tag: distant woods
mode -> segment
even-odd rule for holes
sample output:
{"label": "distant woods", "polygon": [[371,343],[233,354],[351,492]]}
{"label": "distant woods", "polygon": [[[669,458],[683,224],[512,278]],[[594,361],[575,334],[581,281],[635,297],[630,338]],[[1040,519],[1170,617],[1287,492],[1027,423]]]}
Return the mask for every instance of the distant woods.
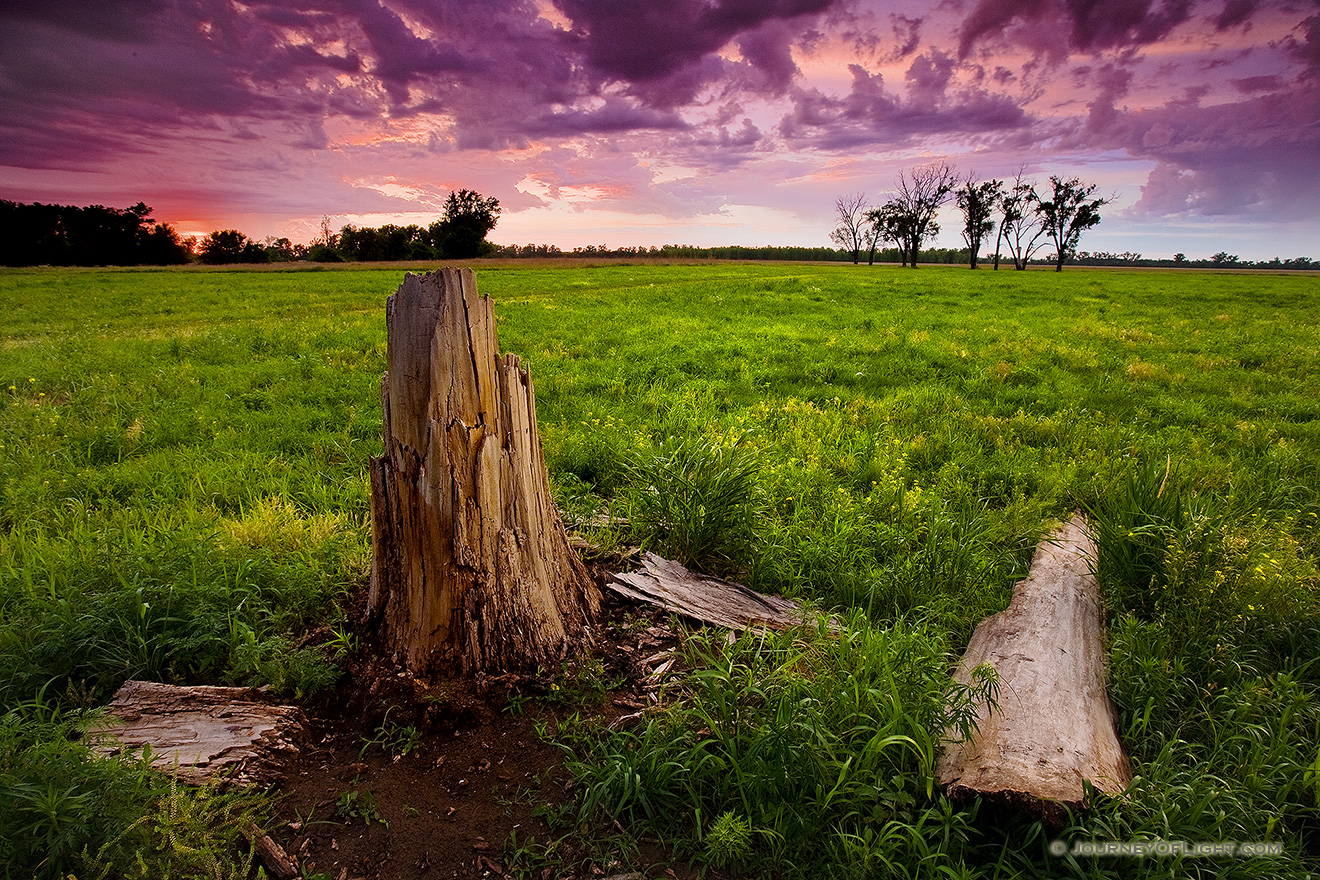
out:
{"label": "distant woods", "polygon": [[462,259],[496,255],[497,248],[485,238],[495,226],[501,211],[498,200],[467,189],[449,193],[441,217],[426,227],[386,225],[378,228],[347,225],[335,233],[324,218],[320,236],[308,246],[273,236],[258,242],[237,229],[216,230],[199,239],[182,240],[171,225],[149,221],[152,209],[142,202],[123,210],[99,206],[81,207],[0,201],[0,265],[19,266],[171,265],[196,261],[206,264],[266,263],[305,260],[324,262]]}
{"label": "distant woods", "polygon": [[[764,260],[831,262],[921,264],[998,264],[1063,266],[1063,258],[1078,265],[1189,268],[1320,269],[1320,262],[1304,257],[1252,262],[1222,250],[1207,259],[1190,259],[1182,253],[1154,260],[1140,254],[1078,251],[1081,233],[1099,223],[1099,208],[1110,200],[1093,198],[1095,186],[1051,177],[1049,193],[1019,175],[1012,181],[961,179],[947,166],[934,165],[902,173],[894,196],[882,205],[872,206],[861,192],[836,201],[837,226],[830,237],[836,246],[698,246],[678,244],[612,247],[605,243],[565,249],[550,244],[496,245],[487,239],[502,212],[498,200],[469,190],[450,192],[439,219],[426,225],[363,227],[347,224],[336,232],[323,217],[319,234],[310,244],[295,243],[285,236],[254,240],[237,229],[216,230],[199,239],[182,239],[171,225],[151,220],[152,208],[141,202],[123,210],[96,205],[83,207],[0,201],[0,266],[168,265],[195,262],[207,264],[466,260],[479,257],[525,258]],[[949,202],[957,205],[963,215],[962,248],[927,247],[939,230],[936,213]]]}
{"label": "distant woods", "polygon": [[166,265],[189,262],[190,251],[170,225],[150,220],[152,209],[141,202],[122,210],[98,205],[78,207],[37,203],[29,204],[0,200],[0,265],[15,266],[42,265],[72,266],[113,265]]}

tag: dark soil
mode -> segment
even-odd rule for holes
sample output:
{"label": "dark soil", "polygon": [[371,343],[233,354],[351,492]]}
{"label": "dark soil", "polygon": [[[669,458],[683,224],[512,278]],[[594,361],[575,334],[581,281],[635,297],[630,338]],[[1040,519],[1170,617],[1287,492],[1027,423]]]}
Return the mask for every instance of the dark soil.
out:
{"label": "dark soil", "polygon": [[[631,723],[654,699],[654,669],[679,640],[661,612],[613,603],[594,651],[577,663],[536,678],[469,680],[424,680],[371,660],[355,660],[335,693],[304,706],[312,730],[309,745],[286,765],[282,797],[269,835],[291,855],[306,876],[327,876],[333,880],[398,880],[511,876],[600,878],[640,871],[639,877],[695,877],[693,867],[670,861],[658,846],[642,843],[642,852],[612,853],[598,842],[576,840],[564,828],[552,829],[545,819],[573,797],[560,751],[537,735],[574,713],[605,723]],[[558,839],[553,861],[531,856],[526,844]]]}

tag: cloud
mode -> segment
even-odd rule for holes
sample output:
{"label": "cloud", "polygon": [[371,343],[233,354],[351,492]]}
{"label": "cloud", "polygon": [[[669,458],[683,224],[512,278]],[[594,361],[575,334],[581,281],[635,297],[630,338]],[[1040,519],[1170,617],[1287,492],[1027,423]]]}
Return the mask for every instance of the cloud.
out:
{"label": "cloud", "polygon": [[1320,134],[1314,122],[1320,118],[1320,82],[1303,88],[1278,91],[1239,102],[1202,106],[1198,103],[1173,102],[1161,108],[1119,114],[1092,145],[1123,149],[1133,156],[1152,159],[1158,163],[1142,190],[1142,196],[1132,210],[1144,217],[1186,211],[1205,216],[1241,215],[1256,218],[1295,219],[1313,216],[1320,197],[1320,181],[1315,173],[1315,157],[1320,155]]}
{"label": "cloud", "polygon": [[1221,12],[1215,21],[1215,30],[1222,32],[1248,21],[1258,5],[1258,0],[1227,0]]}
{"label": "cloud", "polygon": [[655,130],[681,130],[689,127],[677,113],[661,112],[636,106],[633,102],[620,98],[609,98],[599,107],[592,109],[575,109],[548,113],[527,123],[521,128],[528,136],[553,138],[574,136],[586,133],[601,134]]}
{"label": "cloud", "polygon": [[1057,37],[1061,32],[1067,34],[1067,47],[1077,51],[1094,52],[1121,47],[1146,45],[1164,39],[1175,27],[1190,19],[1192,0],[1034,0],[979,0],[962,24],[959,33],[959,57],[967,58],[977,44],[999,39],[1040,48],[1057,58],[1062,47]]}
{"label": "cloud", "polygon": [[719,3],[688,0],[555,0],[555,7],[572,20],[576,31],[584,39],[586,59],[592,66],[617,80],[634,83],[663,79],[727,45],[737,37],[767,25],[815,15],[828,10],[835,0],[725,0]]}
{"label": "cloud", "polygon": [[782,118],[778,131],[789,141],[806,141],[819,148],[844,149],[865,145],[904,146],[923,136],[999,132],[1025,127],[1030,121],[1023,108],[1007,97],[973,85],[958,87],[954,82],[956,61],[937,50],[915,57],[905,76],[908,87],[906,98],[888,89],[881,74],[873,74],[857,63],[849,67],[853,79],[848,95],[838,99],[818,90],[798,88],[792,92],[793,110]]}

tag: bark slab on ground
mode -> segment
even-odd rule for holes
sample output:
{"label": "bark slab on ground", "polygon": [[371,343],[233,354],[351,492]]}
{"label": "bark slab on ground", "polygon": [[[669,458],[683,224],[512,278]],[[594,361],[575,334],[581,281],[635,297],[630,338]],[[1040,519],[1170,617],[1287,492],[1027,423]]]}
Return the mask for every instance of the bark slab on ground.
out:
{"label": "bark slab on ground", "polygon": [[116,692],[103,722],[90,733],[102,754],[139,752],[150,745],[153,766],[191,784],[201,784],[219,773],[241,784],[270,782],[279,776],[281,760],[297,748],[297,743],[305,734],[305,726],[298,708],[265,703],[261,692],[251,688],[202,686],[184,687],[144,681],[128,681]]}
{"label": "bark slab on ground", "polygon": [[1051,820],[1061,819],[1064,807],[1080,808],[1084,801],[1083,780],[1089,780],[1098,791],[1120,794],[1131,781],[1130,764],[1116,736],[1113,708],[1105,688],[1106,654],[1100,619],[1098,586],[1092,571],[1096,551],[1080,514],[1045,539],[1037,551],[1028,577],[1016,585],[1010,607],[978,624],[954,677],[959,683],[972,684],[972,670],[984,662],[993,665],[999,676],[998,706],[980,705],[976,732],[970,741],[948,745],[937,763],[937,777],[953,798],[982,795],[1020,806]]}
{"label": "bark slab on ground", "polygon": [[558,661],[587,640],[589,624],[599,609],[599,595],[574,551],[551,499],[536,418],[532,381],[515,355],[499,355],[492,300],[478,295],[472,271],[446,269],[422,276],[410,274],[387,303],[388,370],[382,381],[383,454],[371,462],[373,557],[367,613],[382,626],[387,647],[414,672],[455,671],[462,673],[529,671]]}
{"label": "bark slab on ground", "polygon": [[695,573],[678,563],[647,552],[643,557],[643,568],[635,572],[615,574],[607,586],[625,597],[650,603],[698,621],[735,630],[742,630],[757,626],[781,627],[803,623],[803,614],[795,603],[779,597],[761,594],[738,583]]}

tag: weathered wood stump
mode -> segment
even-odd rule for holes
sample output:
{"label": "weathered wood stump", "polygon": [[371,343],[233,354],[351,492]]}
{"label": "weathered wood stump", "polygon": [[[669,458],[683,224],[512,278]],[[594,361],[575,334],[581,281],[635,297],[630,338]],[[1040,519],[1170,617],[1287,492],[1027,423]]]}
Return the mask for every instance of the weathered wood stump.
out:
{"label": "weathered wood stump", "polygon": [[280,776],[282,760],[288,753],[297,751],[297,743],[305,734],[305,723],[297,707],[269,704],[259,690],[244,687],[178,686],[142,681],[128,681],[118,690],[107,708],[105,719],[89,733],[99,752],[112,755],[127,751],[137,753],[150,746],[153,766],[191,784],[201,784],[217,774],[238,783],[267,783]]}
{"label": "weathered wood stump", "polygon": [[589,637],[589,625],[599,608],[599,596],[580,560],[569,547],[567,535],[550,495],[537,424],[532,383],[516,355],[499,355],[492,301],[478,295],[471,270],[444,269],[421,277],[410,273],[387,303],[388,370],[382,380],[383,454],[371,462],[373,554],[367,614],[381,625],[388,646],[413,672],[456,671],[461,673],[527,671],[560,658]]}
{"label": "weathered wood stump", "polygon": [[975,735],[968,741],[948,745],[937,762],[936,777],[955,799],[980,794],[1024,808],[1053,822],[1062,818],[1063,807],[1080,808],[1084,802],[1083,780],[1089,780],[1098,791],[1120,794],[1132,780],[1129,763],[1116,735],[1113,709],[1105,685],[1106,657],[1099,610],[1098,586],[1091,569],[1096,552],[1080,514],[1047,538],[1037,550],[1028,577],[1016,585],[1010,607],[977,625],[954,677],[959,683],[972,684],[972,670],[984,662],[993,665],[999,676],[998,706],[980,705]]}

